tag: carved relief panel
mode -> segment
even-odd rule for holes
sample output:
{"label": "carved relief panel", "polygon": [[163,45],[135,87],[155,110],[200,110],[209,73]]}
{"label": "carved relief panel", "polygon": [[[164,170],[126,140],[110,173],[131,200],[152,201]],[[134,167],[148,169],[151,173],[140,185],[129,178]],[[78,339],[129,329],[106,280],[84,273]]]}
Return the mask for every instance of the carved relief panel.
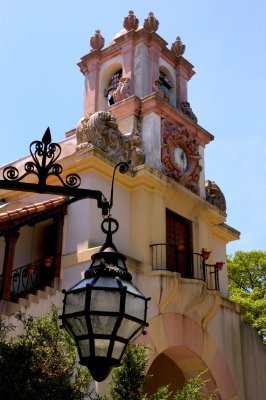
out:
{"label": "carved relief panel", "polygon": [[175,124],[171,124],[168,120],[163,119],[161,128],[162,138],[161,154],[162,160],[162,171],[168,176],[174,179],[195,193],[199,195],[199,179],[202,168],[199,164],[201,157],[199,153],[199,143],[191,134],[189,130],[186,126],[180,126]]}

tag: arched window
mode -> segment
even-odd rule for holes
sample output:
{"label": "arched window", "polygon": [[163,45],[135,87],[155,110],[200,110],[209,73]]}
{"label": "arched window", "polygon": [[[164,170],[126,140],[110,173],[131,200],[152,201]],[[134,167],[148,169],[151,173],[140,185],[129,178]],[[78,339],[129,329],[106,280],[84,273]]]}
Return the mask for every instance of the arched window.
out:
{"label": "arched window", "polygon": [[120,69],[114,73],[111,78],[109,82],[108,86],[105,90],[105,97],[109,98],[108,99],[108,104],[110,107],[110,105],[114,104],[113,95],[113,93],[116,89],[118,87],[119,81],[122,76],[122,69]]}

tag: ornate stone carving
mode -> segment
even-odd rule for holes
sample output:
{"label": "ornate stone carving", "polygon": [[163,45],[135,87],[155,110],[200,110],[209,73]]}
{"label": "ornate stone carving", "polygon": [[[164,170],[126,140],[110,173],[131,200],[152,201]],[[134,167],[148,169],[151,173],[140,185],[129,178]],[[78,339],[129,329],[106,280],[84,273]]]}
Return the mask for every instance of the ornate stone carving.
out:
{"label": "ornate stone carving", "polygon": [[168,102],[169,102],[169,97],[165,91],[164,91],[163,87],[163,83],[158,79],[157,78],[154,82],[153,87],[153,92],[157,93],[162,99]]}
{"label": "ornate stone carving", "polygon": [[150,32],[155,32],[157,31],[159,26],[159,22],[154,16],[153,12],[150,12],[148,18],[144,20],[144,25],[143,23],[144,28]]}
{"label": "ornate stone carving", "polygon": [[206,179],[205,184],[206,200],[218,208],[223,212],[226,212],[226,201],[224,196],[221,190],[217,184],[213,181],[207,180]]}
{"label": "ornate stone carving", "polygon": [[196,116],[193,112],[191,106],[190,108],[190,103],[186,101],[179,103],[179,106],[182,112],[187,116],[195,123],[197,123],[197,118]]}
{"label": "ornate stone carving", "polygon": [[94,36],[93,35],[90,39],[90,44],[93,50],[90,51],[97,50],[101,50],[104,46],[105,41],[103,37],[101,36],[100,31],[101,30],[96,30]]}
{"label": "ornate stone carving", "polygon": [[[186,187],[195,193],[199,195],[199,179],[202,168],[199,164],[201,157],[199,153],[199,143],[190,133],[189,129],[185,126],[181,126],[169,123],[166,119],[162,119],[162,145],[161,149],[162,165],[162,171],[167,175],[173,178]],[[174,154],[175,150],[179,146],[184,150],[188,159],[188,167],[186,171],[182,170],[176,163]]]}
{"label": "ornate stone carving", "polygon": [[76,129],[77,143],[77,152],[87,147],[91,144],[97,147],[116,160],[116,162],[123,161],[127,161],[131,160],[131,165],[134,166],[140,165],[144,163],[144,153],[142,149],[141,135],[138,127],[128,134],[122,134],[119,129],[114,115],[108,112],[94,112],[96,113],[91,113],[81,119],[78,124]]}
{"label": "ornate stone carving", "polygon": [[137,30],[139,25],[139,21],[134,14],[133,10],[129,11],[129,15],[128,16],[124,18],[124,22],[123,24],[124,28],[128,31],[133,30]]}
{"label": "ornate stone carving", "polygon": [[179,57],[183,55],[185,51],[186,46],[183,44],[179,36],[178,37],[177,35],[176,40],[173,44],[172,43],[171,50],[175,55],[175,56]]}
{"label": "ornate stone carving", "polygon": [[131,77],[124,77],[120,78],[118,86],[116,89],[113,93],[113,98],[115,103],[116,103],[129,97],[130,97],[131,93],[130,89],[131,81]]}

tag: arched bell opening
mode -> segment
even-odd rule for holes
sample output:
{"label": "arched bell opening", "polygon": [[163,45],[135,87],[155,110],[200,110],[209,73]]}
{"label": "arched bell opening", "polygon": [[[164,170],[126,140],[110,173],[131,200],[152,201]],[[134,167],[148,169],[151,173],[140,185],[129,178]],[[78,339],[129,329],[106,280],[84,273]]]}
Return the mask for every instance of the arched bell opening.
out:
{"label": "arched bell opening", "polygon": [[113,104],[113,98],[112,98],[114,90],[116,89],[119,83],[120,78],[122,77],[122,73],[123,69],[122,62],[119,62],[120,60],[113,62],[108,66],[108,61],[102,68],[100,75],[99,94],[98,109],[103,111],[107,111],[108,107]]}
{"label": "arched bell opening", "polygon": [[175,99],[174,80],[171,74],[167,68],[165,66],[161,65],[159,68],[159,80],[161,83],[162,88],[165,95],[165,99],[172,105],[175,106],[176,102]]}

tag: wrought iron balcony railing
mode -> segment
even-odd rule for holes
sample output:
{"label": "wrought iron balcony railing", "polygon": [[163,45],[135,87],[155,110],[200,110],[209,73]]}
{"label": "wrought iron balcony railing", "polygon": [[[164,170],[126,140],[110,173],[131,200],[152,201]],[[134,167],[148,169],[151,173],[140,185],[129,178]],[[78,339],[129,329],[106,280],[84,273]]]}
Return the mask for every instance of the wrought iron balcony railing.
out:
{"label": "wrought iron balcony railing", "polygon": [[[29,293],[43,286],[50,286],[54,275],[54,269],[52,263],[52,256],[51,258],[38,260],[15,269],[12,271],[12,275],[10,293],[10,297],[13,302],[17,298]],[[2,275],[0,275],[0,292],[1,294],[2,280]]]}
{"label": "wrought iron balcony railing", "polygon": [[153,270],[166,270],[180,273],[183,278],[195,279],[205,281],[209,290],[219,290],[219,282],[218,269],[216,264],[207,264],[202,253],[191,253],[178,249],[178,246],[164,243],[159,243],[150,245],[152,253],[152,264]]}

